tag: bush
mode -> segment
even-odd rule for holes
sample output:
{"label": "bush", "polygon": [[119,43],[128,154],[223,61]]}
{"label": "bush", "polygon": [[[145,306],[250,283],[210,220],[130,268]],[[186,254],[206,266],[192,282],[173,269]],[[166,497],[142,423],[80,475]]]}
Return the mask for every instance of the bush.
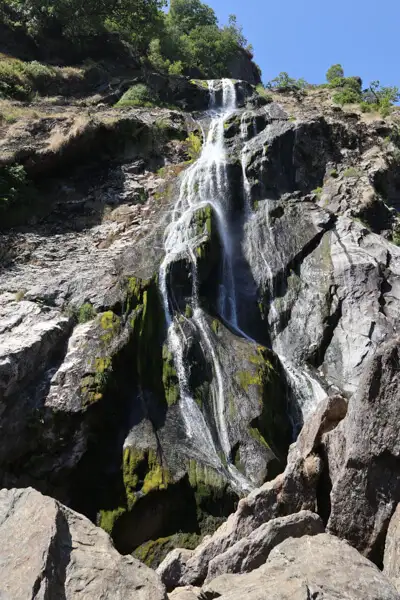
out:
{"label": "bush", "polygon": [[81,324],[85,323],[92,320],[96,317],[97,313],[95,309],[91,303],[84,303],[80,308],[77,315],[78,321]]}
{"label": "bush", "polygon": [[13,205],[23,200],[25,193],[28,197],[29,183],[24,167],[20,165],[4,166],[0,168],[0,211],[6,211]]}
{"label": "bush", "polygon": [[351,104],[360,102],[361,98],[361,93],[345,86],[341,91],[335,93],[332,98],[333,102],[340,105]]}
{"label": "bush", "polygon": [[202,146],[202,139],[197,132],[190,132],[190,133],[186,141],[187,145],[187,151],[191,161],[196,160],[199,156],[201,152]]}
{"label": "bush", "polygon": [[293,88],[300,89],[304,89],[308,85],[306,81],[302,78],[297,80],[293,78],[289,77],[288,72],[281,72],[278,76],[269,82],[266,87],[269,88],[286,89]]}
{"label": "bush", "polygon": [[118,107],[152,107],[156,105],[151,101],[151,96],[148,87],[144,84],[135,84],[123,95],[116,105]]}
{"label": "bush", "polygon": [[175,61],[169,66],[169,70],[168,70],[170,75],[182,75],[184,69],[183,62],[181,61]]}
{"label": "bush", "polygon": [[338,64],[336,64],[331,66],[328,70],[326,74],[326,79],[328,83],[332,83],[333,81],[338,80],[344,78],[344,71],[342,65]]}

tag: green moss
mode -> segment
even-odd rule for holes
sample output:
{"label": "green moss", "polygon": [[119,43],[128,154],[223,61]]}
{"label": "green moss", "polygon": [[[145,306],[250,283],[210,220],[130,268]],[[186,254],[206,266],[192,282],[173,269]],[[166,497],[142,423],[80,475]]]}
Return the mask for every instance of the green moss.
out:
{"label": "green moss", "polygon": [[101,510],[100,512],[98,525],[103,529],[110,535],[112,534],[115,524],[120,517],[126,512],[126,508],[120,507],[109,511],[105,510]]}
{"label": "green moss", "polygon": [[193,317],[193,309],[191,305],[187,304],[185,310],[185,317],[189,319]]}
{"label": "green moss", "polygon": [[288,446],[291,441],[291,428],[286,409],[286,392],[283,375],[280,371],[280,365],[276,357],[266,348],[259,346],[256,351],[249,359],[251,365],[247,371],[239,371],[236,375],[236,380],[240,388],[248,393],[250,388],[254,388],[258,396],[260,407],[260,416],[252,421],[249,428],[249,434],[259,443],[266,448],[270,449],[279,458],[284,461]]}
{"label": "green moss", "polygon": [[356,168],[352,167],[351,167],[347,169],[346,169],[343,174],[343,177],[348,178],[360,178],[361,174]]}
{"label": "green moss", "polygon": [[101,338],[104,343],[107,344],[115,337],[120,330],[121,322],[120,318],[111,311],[107,311],[101,315],[100,320],[100,326],[106,333],[103,334]]}
{"label": "green moss", "polygon": [[313,193],[320,197],[321,195],[323,190],[322,187],[317,187],[317,188],[313,190]]}
{"label": "green moss", "polygon": [[220,322],[216,319],[215,318],[212,322],[211,327],[213,332],[217,335],[219,334],[220,330]]}
{"label": "green moss", "polygon": [[162,378],[165,394],[165,398],[167,403],[169,407],[172,406],[178,402],[180,395],[179,385],[179,381],[171,352],[169,351],[167,346],[164,344],[163,351],[163,371]]}
{"label": "green moss", "polygon": [[77,317],[80,324],[85,323],[92,320],[96,317],[97,313],[95,309],[91,303],[85,303],[79,308]]}
{"label": "green moss", "polygon": [[250,427],[249,430],[250,435],[262,445],[268,449],[270,449],[270,447],[263,436],[258,428]]}
{"label": "green moss", "polygon": [[160,464],[157,454],[153,449],[142,449],[131,447],[124,448],[123,459],[123,481],[126,495],[126,499],[128,510],[132,509],[139,498],[145,495],[158,490],[165,490],[171,481],[170,475],[167,469]]}
{"label": "green moss", "polygon": [[170,551],[176,548],[184,548],[193,550],[198,546],[202,538],[202,536],[195,533],[178,533],[171,536],[148,541],[134,551],[133,556],[151,568],[156,569]]}
{"label": "green moss", "polygon": [[186,149],[191,161],[196,161],[199,156],[201,152],[202,146],[203,141],[201,135],[196,131],[191,132],[186,140]]}
{"label": "green moss", "polygon": [[203,88],[208,90],[208,82],[207,80],[195,79],[191,79],[190,82],[192,84]]}

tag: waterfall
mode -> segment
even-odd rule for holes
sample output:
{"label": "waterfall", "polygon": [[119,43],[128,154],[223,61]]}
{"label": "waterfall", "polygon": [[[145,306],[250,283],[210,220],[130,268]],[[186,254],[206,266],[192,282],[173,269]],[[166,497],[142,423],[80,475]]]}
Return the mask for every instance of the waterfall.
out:
{"label": "waterfall", "polygon": [[[239,491],[249,491],[253,485],[232,465],[228,423],[225,415],[226,407],[224,375],[205,314],[200,305],[198,294],[198,267],[195,252],[201,240],[193,225],[196,212],[205,207],[211,207],[217,227],[222,248],[221,273],[218,291],[217,305],[220,318],[236,333],[251,342],[257,343],[241,329],[238,321],[237,298],[234,268],[234,249],[232,227],[230,220],[230,205],[225,138],[225,123],[237,110],[235,85],[231,80],[223,79],[222,83],[222,105],[217,107],[217,84],[213,81],[209,81],[210,103],[209,112],[210,122],[207,134],[203,132],[204,142],[200,156],[183,174],[177,199],[172,210],[170,222],[165,231],[164,240],[164,258],[159,271],[159,283],[168,329],[167,342],[175,364],[180,390],[180,407],[189,445],[193,453],[228,477],[233,487]],[[191,393],[189,383],[189,368],[185,360],[186,337],[182,319],[190,323],[191,330],[197,330],[201,346],[212,364],[214,380],[210,396],[214,436],[211,432],[210,426]],[[294,431],[324,391],[317,382],[307,373],[296,368],[281,357],[291,392],[296,399],[296,405],[300,407],[301,413],[294,416]],[[191,317],[184,317],[175,309],[173,291],[169,286],[169,271],[173,262],[184,258],[190,266],[192,282],[191,305]],[[246,172],[249,153],[246,114],[242,114],[240,131],[243,144],[241,158],[245,207],[245,219],[251,227],[251,187]],[[271,286],[272,298],[273,276],[267,257],[262,256]],[[274,236],[268,220],[266,236]],[[253,120],[253,136],[257,135],[256,120]]]}
{"label": "waterfall", "polygon": [[[229,199],[226,192],[228,185],[224,131],[224,123],[236,110],[236,90],[233,81],[224,78],[222,82],[222,106],[218,107],[216,101],[216,86],[214,81],[209,81],[211,122],[199,159],[187,169],[182,178],[179,195],[172,212],[171,221],[165,232],[164,243],[165,256],[159,270],[159,283],[168,329],[167,342],[174,359],[180,388],[180,403],[187,436],[209,464],[224,471],[230,479],[233,486],[240,491],[249,491],[252,487],[248,480],[231,464],[229,435],[225,412],[224,384],[222,370],[212,339],[212,335],[198,300],[197,263],[194,250],[198,242],[191,226],[195,212],[207,206],[211,206],[215,217],[222,246],[222,270],[218,296],[218,307],[221,318],[236,327],[237,321],[236,293],[232,262],[233,250],[228,223],[229,209]],[[179,315],[174,315],[168,285],[168,273],[170,265],[178,258],[183,256],[190,262],[192,275],[191,321],[198,331],[202,343],[212,362],[216,385],[212,392],[212,407],[218,439],[216,444],[204,417],[194,398],[190,394],[188,382],[188,370],[184,360],[185,342],[184,333],[179,323]]]}

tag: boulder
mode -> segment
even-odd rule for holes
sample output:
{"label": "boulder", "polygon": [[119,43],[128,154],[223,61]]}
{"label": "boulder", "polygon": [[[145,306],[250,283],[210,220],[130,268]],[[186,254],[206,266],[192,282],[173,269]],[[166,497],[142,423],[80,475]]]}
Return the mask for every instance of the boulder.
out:
{"label": "boulder", "polygon": [[241,575],[223,575],[215,579],[203,588],[201,598],[207,599],[218,598],[222,600],[293,600],[307,600],[320,598],[324,600],[399,600],[400,596],[391,583],[374,564],[362,556],[345,542],[327,534],[321,534],[313,537],[289,538],[272,551],[266,564],[250,573]]}
{"label": "boulder", "polygon": [[400,338],[396,338],[382,346],[366,367],[359,389],[350,400],[347,415],[335,430],[325,435],[324,441],[332,486],[330,497],[331,510],[328,525],[328,531],[347,540],[363,554],[378,564],[382,563],[384,545],[387,528],[400,496],[400,442],[397,425],[400,417]]}
{"label": "boulder", "polygon": [[201,596],[200,595],[201,591],[200,588],[196,588],[192,586],[187,586],[175,589],[172,593],[168,594],[169,600],[200,600]]}
{"label": "boulder", "polygon": [[239,541],[226,551],[210,561],[206,582],[209,581],[224,573],[243,573],[252,571],[265,563],[272,549],[289,537],[297,538],[306,535],[316,535],[324,532],[324,526],[319,516],[309,511],[302,511],[298,513],[271,520],[258,528],[247,537]]}
{"label": "boulder", "polygon": [[398,504],[397,508],[390,522],[386,538],[384,557],[384,572],[387,577],[390,578],[400,593],[400,504]]}
{"label": "boulder", "polygon": [[36,598],[95,600],[101,598],[105,600],[166,600],[165,589],[156,573],[132,557],[122,557],[114,548],[108,535],[102,530],[96,527],[86,518],[32,489],[0,490],[0,597],[5,600],[29,600]]}
{"label": "boulder", "polygon": [[185,549],[180,549],[178,548],[171,551],[159,566],[157,572],[168,591],[173,589],[177,586],[179,582],[186,564],[193,554],[193,551]]}

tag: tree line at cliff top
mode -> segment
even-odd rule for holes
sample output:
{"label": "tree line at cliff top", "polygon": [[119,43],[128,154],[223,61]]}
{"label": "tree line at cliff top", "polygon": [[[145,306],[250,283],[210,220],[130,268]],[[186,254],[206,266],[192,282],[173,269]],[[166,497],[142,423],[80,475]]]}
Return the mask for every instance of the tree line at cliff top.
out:
{"label": "tree line at cliff top", "polygon": [[123,41],[129,43],[137,56],[148,60],[158,71],[171,74],[184,74],[207,78],[229,76],[229,63],[238,53],[245,51],[252,59],[252,52],[234,15],[230,15],[228,24],[220,27],[214,9],[198,0],[171,0],[167,11],[167,0],[0,0],[0,15],[5,22],[26,33],[34,40],[44,40],[56,37],[79,45],[91,38],[106,34],[116,34]]}
{"label": "tree line at cliff top", "polygon": [[300,92],[305,91],[309,89],[325,87],[334,90],[332,98],[333,102],[340,105],[351,104],[359,104],[362,111],[365,112],[378,111],[384,117],[388,116],[391,110],[391,106],[400,100],[400,95],[399,88],[395,86],[382,86],[378,80],[371,82],[368,87],[363,88],[363,83],[360,77],[355,76],[345,77],[344,70],[341,64],[335,64],[330,67],[326,74],[326,83],[316,85],[310,84],[304,79],[295,79],[290,77],[287,72],[282,72],[275,78],[265,85],[265,89],[289,91]]}

